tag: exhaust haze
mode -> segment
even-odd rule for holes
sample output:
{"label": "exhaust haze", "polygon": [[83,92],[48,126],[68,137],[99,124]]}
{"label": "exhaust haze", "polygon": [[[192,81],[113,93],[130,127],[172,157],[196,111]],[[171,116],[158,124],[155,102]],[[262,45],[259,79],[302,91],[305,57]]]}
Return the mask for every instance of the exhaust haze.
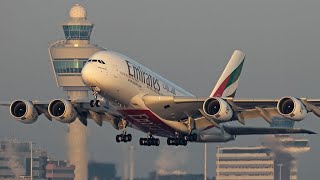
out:
{"label": "exhaust haze", "polygon": [[180,169],[189,162],[189,153],[182,147],[171,147],[165,146],[160,152],[158,157],[155,163],[157,174],[162,175],[172,174],[176,175],[187,174],[187,171]]}
{"label": "exhaust haze", "polygon": [[19,177],[26,174],[25,169],[26,168],[24,168],[19,160],[19,159],[21,160],[19,156],[17,155],[18,151],[14,144],[7,144],[6,149],[6,153],[7,157],[5,157],[9,159],[8,164],[12,172],[15,176],[15,177]]}

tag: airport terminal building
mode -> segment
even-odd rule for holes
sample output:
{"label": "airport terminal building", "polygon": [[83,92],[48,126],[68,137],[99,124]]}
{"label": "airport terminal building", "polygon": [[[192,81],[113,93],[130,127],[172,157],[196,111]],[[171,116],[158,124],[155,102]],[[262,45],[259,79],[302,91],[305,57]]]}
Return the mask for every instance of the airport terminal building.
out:
{"label": "airport terminal building", "polygon": [[273,154],[271,150],[264,147],[217,147],[216,162],[216,180],[232,180],[236,179],[241,180],[274,180],[274,161]]}
{"label": "airport terminal building", "polygon": [[[242,180],[268,180],[283,179],[297,180],[298,176],[297,155],[310,151],[309,141],[307,139],[299,138],[295,136],[285,135],[270,135],[261,137],[261,145],[253,147],[217,147],[216,162],[216,180],[229,180],[233,179]],[[286,127],[293,128],[295,122],[284,118],[274,118],[270,126],[273,127]]]}

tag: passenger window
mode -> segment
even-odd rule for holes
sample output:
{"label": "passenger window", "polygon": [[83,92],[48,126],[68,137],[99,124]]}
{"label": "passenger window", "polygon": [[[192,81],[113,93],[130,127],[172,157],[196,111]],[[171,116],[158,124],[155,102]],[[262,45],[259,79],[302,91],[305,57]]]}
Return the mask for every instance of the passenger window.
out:
{"label": "passenger window", "polygon": [[101,60],[102,64],[105,64],[104,61]]}
{"label": "passenger window", "polygon": [[101,61],[99,60],[98,61],[101,65]]}
{"label": "passenger window", "polygon": [[97,60],[92,60],[92,62],[97,62]]}

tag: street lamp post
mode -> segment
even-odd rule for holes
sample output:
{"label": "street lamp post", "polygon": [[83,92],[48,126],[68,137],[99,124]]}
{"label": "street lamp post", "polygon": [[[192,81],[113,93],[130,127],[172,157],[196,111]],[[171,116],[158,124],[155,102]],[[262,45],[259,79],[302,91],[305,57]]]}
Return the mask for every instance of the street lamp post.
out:
{"label": "street lamp post", "polygon": [[279,163],[281,164],[277,164],[279,167],[279,180],[282,180],[282,168],[283,164]]}
{"label": "street lamp post", "polygon": [[207,143],[205,143],[204,146],[204,180],[207,180]]}
{"label": "street lamp post", "polygon": [[134,149],[134,147],[135,146],[131,145],[129,147],[129,152],[130,152],[129,156],[130,160],[130,180],[133,180],[134,178],[134,153],[133,155],[134,151],[133,153]]}
{"label": "street lamp post", "polygon": [[29,143],[30,147],[30,180],[33,180],[33,148],[31,140]]}

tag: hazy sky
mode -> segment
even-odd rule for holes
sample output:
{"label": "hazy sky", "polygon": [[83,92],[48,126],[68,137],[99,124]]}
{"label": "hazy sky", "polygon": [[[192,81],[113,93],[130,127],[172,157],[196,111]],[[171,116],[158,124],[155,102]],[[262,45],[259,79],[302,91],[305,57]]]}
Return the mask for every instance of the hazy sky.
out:
{"label": "hazy sky", "polygon": [[[87,8],[89,20],[96,24],[92,36],[92,42],[106,48],[125,54],[164,76],[198,96],[208,96],[234,49],[241,49],[248,55],[241,76],[237,97],[276,98],[288,95],[293,96],[319,98],[320,80],[320,60],[319,56],[320,48],[320,0],[275,0],[265,1],[247,0],[229,1],[195,0],[121,1],[94,0],[90,1],[51,1],[47,0],[7,1],[1,0],[0,5],[0,85],[0,100],[13,100],[17,98],[48,100],[65,97],[61,89],[57,88],[54,80],[47,49],[49,42],[64,38],[61,24],[68,20],[68,10],[75,3],[81,3]],[[191,173],[202,173],[203,165],[203,144],[192,144],[187,147],[166,147],[164,138],[160,147],[138,147],[138,139],[145,135],[134,130],[130,130],[134,136],[136,171],[137,176],[145,176],[165,159],[168,152],[176,164],[177,169],[185,170]],[[0,137],[12,137],[12,133],[19,138],[35,141],[58,158],[66,158],[65,133],[68,125],[46,120],[42,115],[34,125],[25,125],[17,122],[10,117],[8,109],[0,108],[1,122]],[[92,159],[115,162],[120,166],[123,158],[126,154],[126,145],[115,143],[115,136],[118,132],[106,123],[102,128],[91,122],[89,126],[89,154]],[[320,150],[320,135],[304,136],[310,140],[311,151],[301,156],[299,163],[299,179],[313,179],[319,174]],[[209,144],[208,149],[208,174],[212,177],[215,173],[215,160],[216,146],[259,145],[258,137],[244,136],[238,138],[236,142],[230,142],[226,144]],[[310,114],[304,121],[297,123],[297,126],[320,132],[320,119]],[[259,120],[255,123],[247,123],[251,125],[267,126],[263,120]]]}

